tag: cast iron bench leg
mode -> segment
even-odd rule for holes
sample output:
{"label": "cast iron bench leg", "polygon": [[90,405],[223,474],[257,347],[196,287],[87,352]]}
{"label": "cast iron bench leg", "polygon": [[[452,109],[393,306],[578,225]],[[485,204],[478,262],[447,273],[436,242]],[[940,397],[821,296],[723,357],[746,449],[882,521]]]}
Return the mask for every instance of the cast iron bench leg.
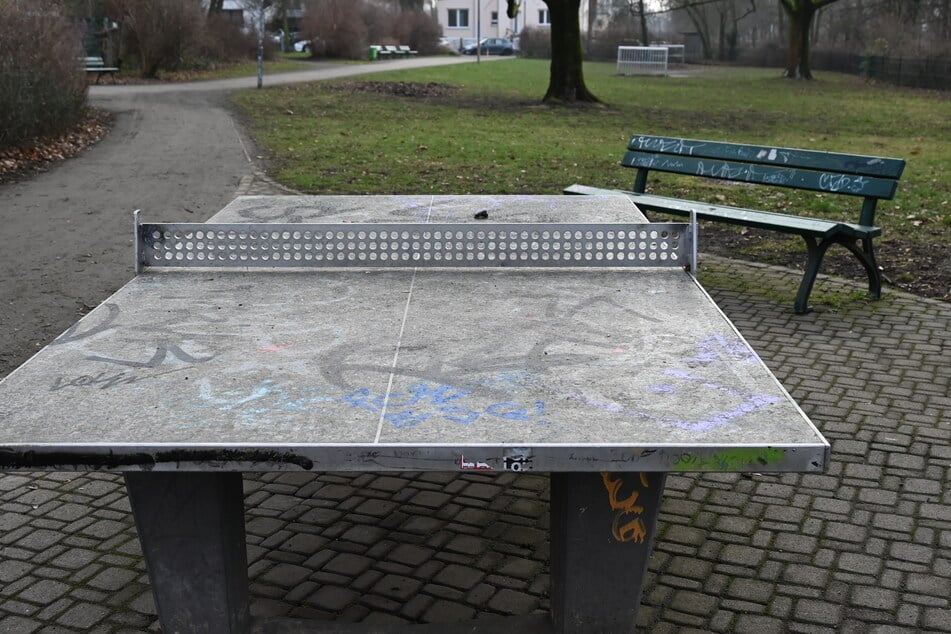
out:
{"label": "cast iron bench leg", "polygon": [[633,632],[655,534],[658,511],[666,474],[662,473],[552,473],[551,478],[551,612],[554,630],[558,634],[589,634],[593,632]]}
{"label": "cast iron bench leg", "polygon": [[864,268],[867,274],[869,282],[868,296],[878,300],[881,296],[882,277],[876,262],[871,238],[862,239],[863,245],[859,246],[856,239],[838,235],[825,238],[820,241],[813,237],[803,236],[807,246],[807,262],[805,271],[795,300],[794,309],[797,314],[803,314],[809,312],[808,300],[812,290],[824,255],[830,246],[834,244],[840,244],[845,247],[857,258]]}
{"label": "cast iron bench leg", "polygon": [[865,269],[869,280],[869,286],[868,297],[875,299],[880,299],[881,295],[882,279],[882,274],[875,259],[873,243],[871,238],[863,238],[861,247],[857,244],[858,240],[854,239],[843,239],[838,241],[856,256]]}
{"label": "cast iron bench leg", "polygon": [[826,239],[819,241],[815,237],[803,236],[807,247],[807,264],[794,303],[794,313],[803,314],[809,312],[808,300],[815,282],[818,271],[825,252],[832,243]]}
{"label": "cast iron bench leg", "polygon": [[126,474],[125,480],[163,632],[186,632],[216,634],[247,633],[250,624],[242,478],[240,473],[151,472]]}

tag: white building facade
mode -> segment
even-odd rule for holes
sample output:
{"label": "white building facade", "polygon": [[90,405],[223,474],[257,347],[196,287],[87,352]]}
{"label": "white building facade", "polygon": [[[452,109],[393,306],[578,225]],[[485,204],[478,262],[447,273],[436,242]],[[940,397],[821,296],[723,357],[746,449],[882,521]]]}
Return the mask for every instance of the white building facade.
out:
{"label": "white building facade", "polygon": [[493,37],[512,38],[526,28],[546,28],[550,26],[550,17],[547,4],[542,0],[521,0],[521,8],[518,15],[513,20],[506,16],[507,0],[436,0],[437,21],[443,28],[443,36],[452,40]]}

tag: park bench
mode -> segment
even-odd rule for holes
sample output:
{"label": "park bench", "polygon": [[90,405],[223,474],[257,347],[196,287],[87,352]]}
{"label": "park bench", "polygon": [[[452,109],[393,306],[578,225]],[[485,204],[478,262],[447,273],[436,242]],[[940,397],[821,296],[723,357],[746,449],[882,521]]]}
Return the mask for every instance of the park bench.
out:
{"label": "park bench", "polygon": [[119,67],[114,67],[106,66],[102,57],[96,56],[88,56],[81,59],[84,68],[84,72],[88,74],[95,74],[97,85],[104,74],[109,74],[115,84],[115,74],[119,71]]}
{"label": "park bench", "polygon": [[370,45],[371,53],[371,59],[382,59],[391,57],[392,55],[391,51],[387,50],[384,46],[380,45]]}
{"label": "park bench", "polygon": [[417,55],[418,51],[414,50],[410,47],[406,45],[399,45],[398,48],[400,52],[406,55],[410,56]]}
{"label": "park bench", "polygon": [[[701,219],[798,235],[804,238],[807,249],[807,263],[794,303],[795,313],[809,312],[808,300],[825,253],[834,244],[842,245],[855,256],[867,272],[870,297],[877,299],[881,296],[882,275],[874,256],[873,238],[881,234],[881,228],[874,224],[877,201],[893,199],[905,160],[806,150],[643,135],[634,135],[621,162],[622,166],[637,169],[632,191],[605,189],[576,184],[566,189],[565,194],[602,195],[626,195],[643,211],[688,216],[693,212]],[[755,210],[668,197],[646,193],[648,174],[652,171],[665,172],[752,185],[766,185],[860,197],[862,202],[856,223]]]}

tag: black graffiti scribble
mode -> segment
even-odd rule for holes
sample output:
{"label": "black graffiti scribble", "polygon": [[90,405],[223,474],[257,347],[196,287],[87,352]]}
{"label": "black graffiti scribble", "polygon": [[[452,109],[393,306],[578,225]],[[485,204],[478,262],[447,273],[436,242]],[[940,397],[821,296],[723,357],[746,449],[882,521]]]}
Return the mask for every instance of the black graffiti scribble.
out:
{"label": "black graffiti scribble", "polygon": [[56,377],[48,390],[52,392],[66,388],[77,387],[96,387],[103,390],[108,389],[117,385],[136,383],[140,379],[124,371],[114,374],[108,374],[105,372],[101,372],[95,375],[81,375],[69,378],[60,377]]}
{"label": "black graffiti scribble", "polygon": [[187,363],[203,363],[209,361],[215,357],[215,354],[205,357],[195,357],[183,351],[179,346],[172,344],[163,344],[158,346],[154,355],[148,361],[133,361],[106,357],[95,355],[86,356],[85,360],[98,361],[136,368],[155,368],[164,363],[169,354]]}
{"label": "black graffiti scribble", "polygon": [[115,304],[107,303],[102,306],[109,312],[106,316],[102,318],[100,322],[79,333],[78,329],[84,320],[79,321],[50,343],[50,345],[61,345],[85,339],[112,328],[113,324],[120,313],[120,308]]}

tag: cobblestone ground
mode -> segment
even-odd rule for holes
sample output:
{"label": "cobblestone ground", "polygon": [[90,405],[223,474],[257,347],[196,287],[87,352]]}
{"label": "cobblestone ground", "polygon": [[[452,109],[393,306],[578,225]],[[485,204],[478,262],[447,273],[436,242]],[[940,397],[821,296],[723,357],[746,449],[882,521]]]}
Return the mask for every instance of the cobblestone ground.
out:
{"label": "cobblestone ground", "polygon": [[[644,632],[951,632],[951,400],[950,305],[885,290],[885,299],[866,304],[852,283],[821,279],[819,290],[843,305],[798,317],[790,313],[798,273],[734,261],[707,258],[700,280],[832,444],[832,464],[827,474],[670,475],[639,624]],[[327,618],[345,622],[447,622],[488,614],[524,614],[548,608],[548,479],[540,474],[291,474],[260,474],[245,478],[252,613]],[[121,478],[110,473],[84,474],[10,474],[0,476],[0,632],[138,632],[158,630],[147,579]]]}

